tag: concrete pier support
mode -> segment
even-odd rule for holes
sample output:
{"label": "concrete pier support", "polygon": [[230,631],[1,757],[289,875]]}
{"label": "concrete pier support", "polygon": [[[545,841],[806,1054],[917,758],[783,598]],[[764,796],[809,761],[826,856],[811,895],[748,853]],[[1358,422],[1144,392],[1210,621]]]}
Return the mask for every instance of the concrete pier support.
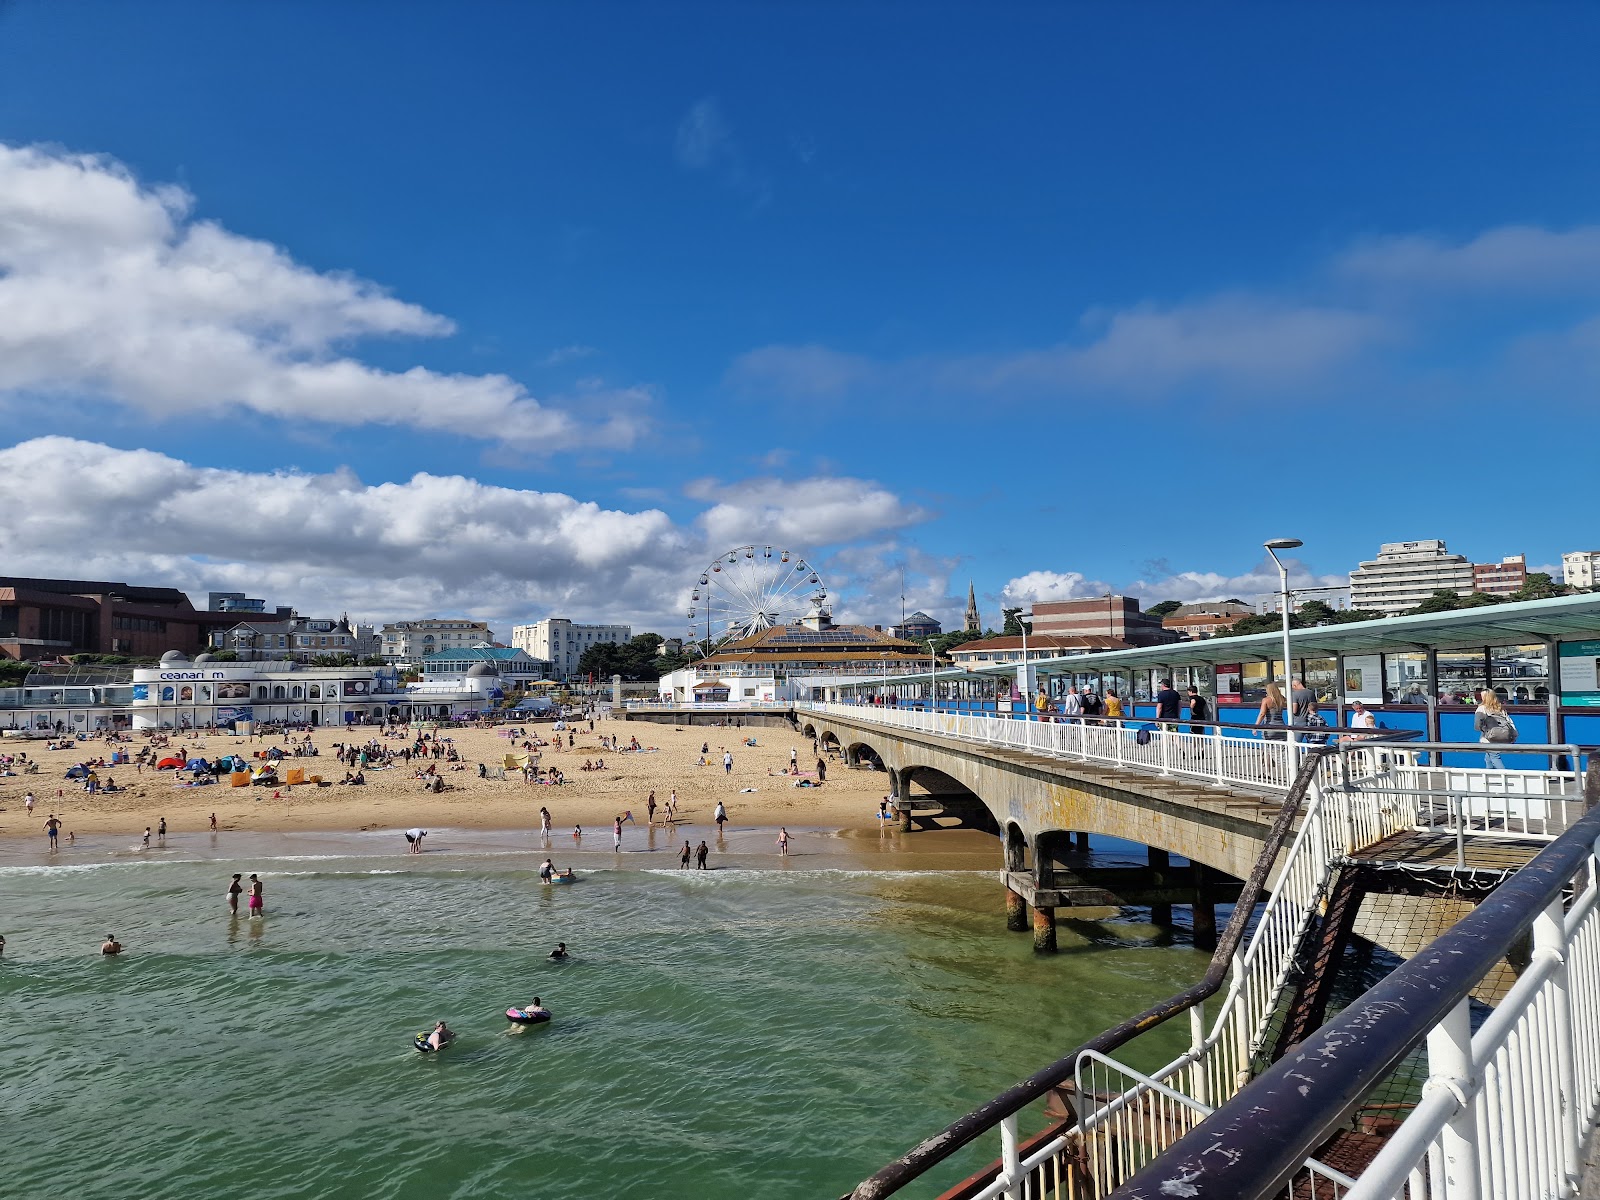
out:
{"label": "concrete pier support", "polygon": [[1198,863],[1193,863],[1194,895],[1192,910],[1193,940],[1197,948],[1209,951],[1216,949],[1217,940],[1215,896],[1210,879],[1210,869]]}
{"label": "concrete pier support", "polygon": [[1033,912],[1033,932],[1034,952],[1039,953],[1055,953],[1057,949],[1055,910],[1051,908],[1036,907]]}
{"label": "concrete pier support", "polygon": [[1090,848],[1089,845],[1089,834],[1084,831],[1080,831],[1075,834],[1076,842],[1076,848],[1078,852],[1088,852]]}
{"label": "concrete pier support", "polygon": [[1026,931],[1029,927],[1026,902],[1020,894],[1008,887],[1005,890],[1006,898],[1007,930],[1015,932]]}
{"label": "concrete pier support", "polygon": [[[1167,851],[1151,847],[1147,851],[1147,860],[1150,867],[1156,874],[1158,882],[1164,882],[1164,876],[1170,865],[1170,856]],[[1157,903],[1151,905],[1152,923],[1158,926],[1169,927],[1172,923],[1172,905],[1168,903]]]}

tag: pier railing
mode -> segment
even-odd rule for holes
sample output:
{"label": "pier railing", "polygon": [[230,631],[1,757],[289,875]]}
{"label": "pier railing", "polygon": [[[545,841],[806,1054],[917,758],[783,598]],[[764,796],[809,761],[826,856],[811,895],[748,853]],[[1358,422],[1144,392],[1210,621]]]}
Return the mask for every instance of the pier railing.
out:
{"label": "pier railing", "polygon": [[[1462,1200],[1574,1196],[1580,1184],[1580,1147],[1600,1107],[1600,901],[1600,810],[1591,810],[1458,923],[1304,1040],[1227,1103],[1199,1122],[1113,1192],[1114,1200],[1147,1200],[1180,1195],[1195,1200],[1266,1200],[1302,1174],[1306,1160],[1351,1123],[1352,1115],[1419,1047],[1426,1046],[1428,1077],[1416,1106],[1344,1194],[1350,1200]],[[1531,933],[1531,954],[1514,987],[1474,1032],[1469,995]]]}
{"label": "pier railing", "polygon": [[[1002,1156],[985,1178],[958,1194],[971,1200],[1013,1196],[1053,1200],[1103,1196],[1181,1137],[1216,1106],[1225,1103],[1267,1063],[1269,1036],[1307,927],[1326,898],[1335,869],[1345,855],[1406,827],[1413,817],[1410,802],[1391,785],[1394,757],[1410,734],[1401,732],[1352,743],[1308,746],[1202,982],[1099,1036],[918,1146],[856,1187],[851,1200],[887,1197],[987,1131],[999,1130]],[[1191,1048],[1158,1070],[1143,1075],[1110,1056],[1139,1035],[1188,1013]],[[1071,1080],[1078,1117],[1021,1153],[1018,1118],[1028,1105]],[[1303,1158],[1300,1169],[1321,1188],[1343,1188],[1349,1181],[1335,1170]],[[1221,992],[1222,999],[1208,1031],[1202,1005]],[[1263,895],[1267,901],[1247,940],[1246,930]]]}
{"label": "pier railing", "polygon": [[1274,796],[1286,794],[1308,753],[1335,742],[1343,752],[1336,757],[1323,756],[1323,786],[1358,778],[1410,807],[1411,821],[1396,827],[1448,833],[1453,836],[1553,840],[1583,812],[1582,748],[1569,744],[1492,744],[1486,749],[1518,762],[1534,761],[1536,770],[1442,765],[1447,757],[1485,752],[1479,743],[1427,743],[1401,731],[1364,731],[1276,725],[1251,726],[1121,719],[1035,720],[996,715],[936,712],[821,702],[795,704],[795,711],[838,718],[1154,776],[1191,779],[1215,786]]}
{"label": "pier railing", "polygon": [[[1469,835],[1551,839],[1584,819],[1582,784],[1576,772],[1443,767],[1443,755],[1463,747],[1416,742],[1412,733],[1384,731],[1333,740],[1288,738],[1263,745],[1240,738],[1145,727],[1148,738],[1137,739],[1139,723],[1071,726],[972,715],[873,711],[865,720],[991,746],[1004,746],[1155,774],[1231,773],[1270,795],[1289,762],[1295,766],[1260,858],[1202,983],[1093,1040],[927,1141],[855,1188],[853,1200],[888,1196],[986,1131],[1000,1132],[1001,1159],[946,1199],[977,1200],[1003,1196],[1059,1200],[1103,1197],[1161,1161],[1190,1131],[1205,1125],[1269,1065],[1276,1024],[1312,925],[1325,906],[1336,872],[1346,857],[1405,830],[1449,830],[1461,844]],[[1176,1059],[1145,1075],[1111,1056],[1129,1041],[1187,1012],[1191,1047]],[[1291,1185],[1295,1196],[1340,1198],[1358,1182],[1312,1157],[1319,1142],[1301,1151],[1276,1186]],[[1020,1141],[1019,1116],[1029,1103],[1070,1081],[1076,1118],[1026,1143]],[[1520,746],[1517,751],[1580,764],[1583,752],[1574,746]],[[805,705],[804,710],[860,720],[862,711],[849,705]],[[1454,1200],[1455,1192],[1411,1190],[1409,1200]],[[1247,940],[1244,928],[1264,892],[1267,900]],[[1216,1015],[1207,1028],[1203,1005],[1220,994]],[[1187,1195],[1180,1189],[1128,1195]],[[1600,1021],[1600,982],[1596,979],[1596,1019]]]}

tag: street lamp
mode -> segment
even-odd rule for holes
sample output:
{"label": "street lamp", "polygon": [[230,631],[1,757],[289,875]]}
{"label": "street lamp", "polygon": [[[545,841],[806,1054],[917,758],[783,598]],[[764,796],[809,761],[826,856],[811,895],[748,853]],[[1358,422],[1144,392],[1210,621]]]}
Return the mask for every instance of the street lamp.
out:
{"label": "street lamp", "polygon": [[936,651],[933,638],[928,638],[927,643],[930,653],[930,678],[929,711],[934,713],[937,709],[936,686]]}
{"label": "street lamp", "polygon": [[1301,539],[1279,538],[1265,542],[1264,546],[1279,569],[1280,577],[1283,661],[1285,674],[1284,682],[1285,692],[1285,725],[1290,724],[1291,711],[1289,705],[1289,697],[1292,692],[1292,683],[1290,661],[1290,597],[1287,566],[1278,556],[1277,551],[1294,549],[1303,546]]}
{"label": "street lamp", "polygon": [[1026,611],[1019,609],[1017,613],[1017,619],[1021,633],[1021,666],[1019,674],[1019,681],[1023,704],[1023,714],[1025,720],[1029,712],[1032,681],[1028,666],[1028,624],[1035,616],[1031,610]]}

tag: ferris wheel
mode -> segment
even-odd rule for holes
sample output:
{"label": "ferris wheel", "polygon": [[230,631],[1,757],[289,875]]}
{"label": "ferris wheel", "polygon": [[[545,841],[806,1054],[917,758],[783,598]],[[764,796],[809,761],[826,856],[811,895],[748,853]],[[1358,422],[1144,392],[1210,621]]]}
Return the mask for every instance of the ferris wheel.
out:
{"label": "ferris wheel", "polygon": [[690,637],[713,642],[748,637],[767,628],[796,621],[810,608],[827,602],[827,590],[819,575],[804,558],[783,548],[747,545],[720,554],[698,575],[688,612]]}

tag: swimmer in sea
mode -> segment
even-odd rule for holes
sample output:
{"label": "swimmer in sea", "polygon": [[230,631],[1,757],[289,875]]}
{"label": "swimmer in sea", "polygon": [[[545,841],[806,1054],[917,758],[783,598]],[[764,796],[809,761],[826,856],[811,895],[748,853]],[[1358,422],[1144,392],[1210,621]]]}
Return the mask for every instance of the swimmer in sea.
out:
{"label": "swimmer in sea", "polygon": [[531,1016],[535,1016],[540,1014],[549,1015],[548,1010],[543,1007],[540,997],[534,996],[531,1004],[524,1008],[524,1012]]}
{"label": "swimmer in sea", "polygon": [[454,1033],[450,1031],[444,1021],[439,1021],[426,1040],[426,1044],[435,1050],[441,1049],[453,1039]]}
{"label": "swimmer in sea", "polygon": [[[566,943],[560,941],[548,956],[549,959],[558,961],[569,959],[569,954],[566,948]],[[534,1003],[537,1004],[537,998]]]}
{"label": "swimmer in sea", "polygon": [[108,933],[105,941],[101,946],[100,951],[103,956],[113,956],[121,954],[123,950],[122,944],[116,940],[114,934]]}
{"label": "swimmer in sea", "polygon": [[548,857],[541,865],[539,869],[539,877],[542,882],[549,882],[555,873],[553,861]]}
{"label": "swimmer in sea", "polygon": [[252,917],[263,916],[264,912],[263,884],[256,874],[252,873],[250,879],[248,906]]}
{"label": "swimmer in sea", "polygon": [[693,852],[687,840],[686,840],[682,847],[680,855],[680,869],[686,869],[689,867],[691,858]]}
{"label": "swimmer in sea", "polygon": [[235,872],[227,890],[227,899],[230,913],[237,914],[239,898],[244,889],[241,881],[242,875]]}

